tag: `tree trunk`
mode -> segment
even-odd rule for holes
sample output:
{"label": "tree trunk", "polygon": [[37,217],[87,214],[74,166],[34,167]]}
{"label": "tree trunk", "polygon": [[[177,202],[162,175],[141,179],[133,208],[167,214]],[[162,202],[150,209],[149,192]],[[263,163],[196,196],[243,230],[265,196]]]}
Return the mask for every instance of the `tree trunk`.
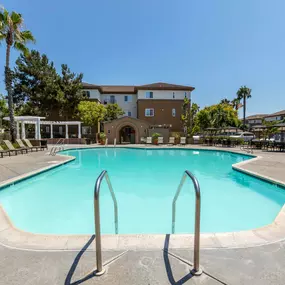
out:
{"label": "tree trunk", "polygon": [[12,89],[12,71],[11,71],[9,66],[10,58],[10,52],[11,46],[7,44],[6,57],[5,76],[6,92],[7,90],[8,100],[9,113],[10,121],[10,130],[11,138],[12,142],[15,142],[16,136],[16,132],[14,114],[13,98]]}
{"label": "tree trunk", "polygon": [[243,103],[243,119],[244,131],[245,129],[245,122],[246,118],[245,120],[246,116],[246,97],[244,94]]}

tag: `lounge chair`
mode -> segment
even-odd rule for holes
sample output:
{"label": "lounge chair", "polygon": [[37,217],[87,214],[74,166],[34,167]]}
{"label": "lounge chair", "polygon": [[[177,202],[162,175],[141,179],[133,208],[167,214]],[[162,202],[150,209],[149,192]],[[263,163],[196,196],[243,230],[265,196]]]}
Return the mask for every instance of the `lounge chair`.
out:
{"label": "lounge chair", "polygon": [[15,148],[12,143],[8,140],[4,140],[4,142],[8,148],[9,150],[14,151],[16,152],[16,156],[18,152],[21,152],[23,154],[25,151],[27,154],[28,150],[27,148]]}
{"label": "lounge chair", "polygon": [[[29,140],[30,139],[23,139],[26,144],[29,148],[34,147],[36,147],[34,146],[33,146]],[[36,146],[39,150],[40,149],[44,150],[46,148],[47,150],[47,146]]]}
{"label": "lounge chair", "polygon": [[152,137],[147,137],[146,142],[148,144],[152,144]]}
{"label": "lounge chair", "polygon": [[158,144],[163,144],[163,137],[158,137]]}
{"label": "lounge chair", "polygon": [[171,145],[174,145],[175,141],[175,137],[169,137],[169,143],[167,144]]}
{"label": "lounge chair", "polygon": [[185,145],[186,143],[186,137],[181,137],[180,140],[180,145]]}
{"label": "lounge chair", "polygon": [[11,155],[11,153],[15,151],[8,150],[4,150],[0,145],[0,152],[1,158],[3,158],[5,153],[9,155],[10,157]]}
{"label": "lounge chair", "polygon": [[28,150],[32,151],[31,152],[35,149],[37,151],[39,151],[37,150],[42,148],[36,146],[32,146],[30,147],[25,145],[21,139],[16,139],[16,141],[20,147],[24,149],[25,148]]}

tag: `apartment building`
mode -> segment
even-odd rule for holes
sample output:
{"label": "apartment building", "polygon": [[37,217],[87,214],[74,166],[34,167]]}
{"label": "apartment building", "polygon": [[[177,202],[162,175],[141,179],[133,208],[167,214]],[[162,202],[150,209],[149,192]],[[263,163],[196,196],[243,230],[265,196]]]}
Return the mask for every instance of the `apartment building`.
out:
{"label": "apartment building", "polygon": [[151,84],[138,86],[116,86],[96,85],[87,83],[83,83],[83,87],[91,100],[98,100],[103,104],[116,103],[125,111],[125,116],[145,121],[151,125],[166,125],[173,131],[182,131],[181,116],[184,97],[191,98],[191,93],[194,89],[194,87],[171,84],[159,82]]}
{"label": "apartment building", "polygon": [[246,124],[248,124],[250,128],[255,126],[257,125],[261,125],[263,120],[267,115],[268,114],[258,114],[254,115],[246,117]]}
{"label": "apartment building", "polygon": [[179,132],[183,131],[181,117],[184,98],[191,98],[191,93],[195,87],[158,82],[158,83],[136,86],[116,86],[96,85],[87,83],[83,83],[83,87],[90,100],[97,100],[103,104],[117,103],[122,108],[125,113],[122,117],[111,122],[104,122],[104,130],[110,143],[113,143],[116,138],[117,143],[139,143],[141,138],[150,135],[150,129],[153,131],[157,129],[162,136],[167,140],[170,131],[175,131]]}
{"label": "apartment building", "polygon": [[281,121],[285,119],[285,110],[281,110],[283,111],[276,112],[268,115],[264,117],[264,120],[270,122]]}

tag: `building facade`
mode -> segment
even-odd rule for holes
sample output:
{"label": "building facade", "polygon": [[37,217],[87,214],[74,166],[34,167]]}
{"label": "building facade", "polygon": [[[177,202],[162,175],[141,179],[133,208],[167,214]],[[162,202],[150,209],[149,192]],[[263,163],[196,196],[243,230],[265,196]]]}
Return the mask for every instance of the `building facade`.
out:
{"label": "building facade", "polygon": [[268,115],[264,117],[265,121],[271,122],[275,122],[282,121],[285,119],[285,110],[284,110],[274,113]]}
{"label": "building facade", "polygon": [[162,82],[138,86],[116,86],[96,85],[87,83],[83,83],[83,87],[90,100],[97,100],[103,104],[117,103],[122,108],[125,113],[124,116],[137,119],[144,121],[151,126],[153,125],[158,126],[167,126],[172,131],[182,131],[183,129],[181,121],[182,108],[185,97],[189,99],[191,98],[191,93],[194,89],[194,87],[163,83]]}
{"label": "building facade", "polygon": [[246,123],[249,127],[250,128],[255,127],[253,126],[261,125],[263,120],[267,115],[268,114],[256,114],[258,115],[254,115],[246,117]]}

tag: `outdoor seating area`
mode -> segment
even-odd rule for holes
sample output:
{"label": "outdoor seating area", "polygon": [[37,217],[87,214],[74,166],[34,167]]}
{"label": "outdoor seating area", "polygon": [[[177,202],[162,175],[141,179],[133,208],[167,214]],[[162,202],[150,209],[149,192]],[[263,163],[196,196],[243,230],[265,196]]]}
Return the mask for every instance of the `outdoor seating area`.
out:
{"label": "outdoor seating area", "polygon": [[[167,142],[164,141],[164,138],[159,136],[159,137],[154,136],[152,137],[147,137],[145,141],[147,146],[148,145],[152,144],[155,145],[174,145],[176,144],[179,145],[186,145],[186,137],[180,137],[179,139],[174,137],[169,137],[169,141]],[[143,143],[143,140],[142,141]]]}
{"label": "outdoor seating area", "polygon": [[281,142],[264,140],[262,140],[255,139],[251,141],[251,144],[252,148],[257,149],[259,149],[269,151],[278,151],[280,152],[285,151],[285,142]]}
{"label": "outdoor seating area", "polygon": [[242,139],[226,137],[220,137],[216,136],[218,137],[206,137],[201,140],[202,144],[208,146],[213,146],[230,147],[235,147],[240,145],[243,144],[243,140]]}
{"label": "outdoor seating area", "polygon": [[22,139],[17,139],[15,143],[10,142],[12,141],[7,140],[3,140],[2,144],[1,142],[0,145],[0,157],[3,158],[5,154],[7,156],[22,154],[27,154],[29,150],[31,152],[36,151],[43,150],[47,149],[47,145],[43,145],[37,146],[32,145],[32,144],[29,139],[25,139],[21,140]]}

